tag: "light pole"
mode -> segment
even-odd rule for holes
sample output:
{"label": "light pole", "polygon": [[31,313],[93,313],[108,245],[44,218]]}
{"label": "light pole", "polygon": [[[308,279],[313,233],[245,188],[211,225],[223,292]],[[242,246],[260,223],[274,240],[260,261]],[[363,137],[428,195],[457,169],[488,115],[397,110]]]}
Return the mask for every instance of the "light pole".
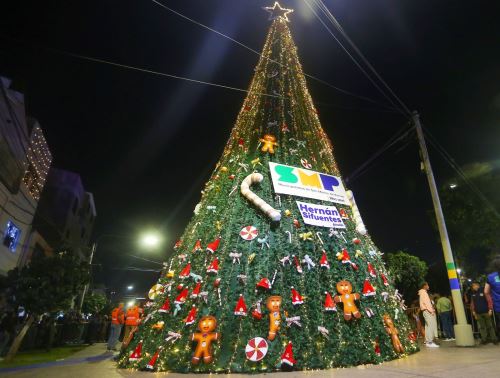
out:
{"label": "light pole", "polygon": [[467,323],[462,297],[460,282],[457,273],[460,274],[460,270],[456,268],[449,240],[445,221],[441,206],[440,200],[433,173],[418,112],[413,112],[412,119],[416,130],[421,152],[421,156],[424,166],[430,189],[443,250],[444,257],[447,269],[453,302],[457,319],[457,323],[454,327],[456,338],[456,346],[474,346],[475,344],[471,325]]}

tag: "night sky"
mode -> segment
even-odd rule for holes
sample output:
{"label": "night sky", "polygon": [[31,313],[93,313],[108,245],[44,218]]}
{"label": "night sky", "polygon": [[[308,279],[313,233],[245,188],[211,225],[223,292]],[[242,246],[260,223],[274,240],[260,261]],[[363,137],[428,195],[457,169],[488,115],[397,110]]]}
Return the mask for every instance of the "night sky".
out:
{"label": "night sky", "polygon": [[[121,291],[129,283],[138,287],[138,296],[156,280],[155,273],[120,270],[126,266],[158,268],[127,256],[133,254],[162,262],[190,218],[201,189],[218,160],[245,96],[242,92],[205,86],[78,59],[55,51],[50,48],[157,71],[247,89],[259,56],[228,40],[191,23],[147,0],[39,2],[18,1],[5,5],[0,27],[0,74],[14,79],[14,88],[25,93],[28,113],[39,120],[54,157],[53,166],[79,173],[87,190],[94,193],[98,217],[94,233],[99,242],[94,268],[96,283],[104,283],[109,290]],[[493,1],[466,1],[326,0],[327,5],[356,44],[410,109],[420,111],[424,125],[460,164],[499,160],[500,138],[498,124],[500,109],[500,29]],[[367,172],[348,184],[354,192],[368,230],[383,252],[406,249],[435,267],[444,266],[438,236],[432,227],[432,206],[425,176],[421,173],[416,139],[403,140],[373,164]],[[408,122],[400,113],[387,112],[384,107],[346,95],[313,80],[308,80],[309,90],[319,110],[321,123],[333,142],[335,154],[344,177],[348,176]],[[305,72],[341,88],[387,104],[300,0],[287,0],[281,4],[295,9],[290,25]],[[169,7],[261,51],[270,23],[261,7],[271,5],[271,1],[200,0],[162,1]],[[134,241],[142,230],[155,227],[165,235],[165,245],[161,252],[141,252]],[[431,157],[439,185],[453,178],[454,173],[431,148]]]}

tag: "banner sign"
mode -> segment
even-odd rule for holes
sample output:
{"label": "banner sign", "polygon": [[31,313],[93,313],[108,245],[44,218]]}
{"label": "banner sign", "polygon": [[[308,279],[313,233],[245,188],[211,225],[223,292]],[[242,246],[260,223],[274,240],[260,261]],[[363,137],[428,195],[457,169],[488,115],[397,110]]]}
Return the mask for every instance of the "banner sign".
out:
{"label": "banner sign", "polygon": [[339,177],[329,175],[305,169],[270,162],[269,164],[275,193],[287,194],[301,197],[310,198],[348,205],[345,193],[345,189]]}
{"label": "banner sign", "polygon": [[338,211],[335,206],[326,206],[296,201],[298,207],[303,219],[304,223],[311,225],[323,227],[334,228],[340,228],[344,229],[346,228]]}

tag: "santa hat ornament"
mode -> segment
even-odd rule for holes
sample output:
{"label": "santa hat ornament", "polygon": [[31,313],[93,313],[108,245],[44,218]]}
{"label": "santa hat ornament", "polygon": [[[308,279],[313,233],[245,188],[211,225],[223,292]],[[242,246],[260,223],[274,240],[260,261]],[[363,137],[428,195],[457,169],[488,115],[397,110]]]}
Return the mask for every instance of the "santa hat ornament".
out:
{"label": "santa hat ornament", "polygon": [[218,272],[219,267],[219,263],[218,258],[215,258],[207,269],[207,273],[213,273],[217,274]]}
{"label": "santa hat ornament", "polygon": [[260,301],[258,302],[257,302],[256,306],[253,310],[251,314],[253,318],[257,320],[261,320],[263,315],[262,314],[261,305]]}
{"label": "santa hat ornament", "polygon": [[325,298],[324,307],[324,311],[328,312],[337,311],[336,305],[334,301],[329,292],[325,292]]}
{"label": "santa hat ornament", "polygon": [[300,274],[304,273],[303,272],[299,259],[298,260],[297,256],[293,255],[292,257],[293,257],[297,272]]}
{"label": "santa hat ornament", "polygon": [[380,273],[380,275],[382,279],[384,285],[386,286],[390,285],[389,284],[387,277],[382,273]]}
{"label": "santa hat ornament", "polygon": [[197,298],[200,292],[201,288],[201,281],[199,281],[196,285],[192,292],[190,296],[192,298]]}
{"label": "santa hat ornament", "polygon": [[188,295],[188,289],[186,288],[181,291],[181,292],[177,297],[174,302],[174,304],[182,304],[186,302]]}
{"label": "santa hat ornament", "polygon": [[184,321],[185,321],[185,325],[189,325],[193,324],[196,320],[197,314],[197,309],[195,305],[193,305],[193,306]]}
{"label": "santa hat ornament", "polygon": [[330,267],[329,263],[327,259],[326,251],[325,250],[321,251],[323,252],[321,257],[320,260],[320,266],[325,268],[330,269]]}
{"label": "santa hat ornament", "polygon": [[182,245],[183,244],[182,240],[178,240],[175,244],[173,248],[175,250],[179,249]]}
{"label": "santa hat ornament", "polygon": [[219,246],[220,242],[220,238],[217,238],[217,239],[207,245],[206,250],[208,252],[212,253],[216,252]]}
{"label": "santa hat ornament", "polygon": [[352,241],[355,245],[359,245],[361,242],[362,241],[358,238],[353,238]]}
{"label": "santa hat ornament", "polygon": [[166,313],[170,311],[170,301],[168,297],[167,296],[164,303],[160,309],[158,309],[158,312],[162,313]]}
{"label": "santa hat ornament", "polygon": [[136,347],[129,357],[129,361],[132,362],[138,361],[141,359],[142,347],[142,339],[137,345]]}
{"label": "santa hat ornament", "polygon": [[203,250],[202,249],[201,243],[201,239],[198,239],[195,243],[195,244],[192,250],[193,253],[199,251]]}
{"label": "santa hat ornament", "polygon": [[213,283],[213,285],[216,289],[217,288],[220,286],[221,278],[216,278]]}
{"label": "santa hat ornament", "polygon": [[376,278],[376,272],[372,265],[370,264],[372,263],[368,263],[368,267],[367,267],[369,275],[374,278]]}
{"label": "santa hat ornament", "polygon": [[239,316],[247,316],[247,307],[242,294],[241,293],[238,301],[235,307],[234,311],[234,315]]}
{"label": "santa hat ornament", "polygon": [[339,260],[343,263],[341,264],[349,264],[354,270],[358,270],[358,268],[356,264],[351,261],[349,254],[347,250],[348,249],[343,249],[342,252],[337,253],[336,255],[338,260]]}
{"label": "santa hat ornament", "polygon": [[377,338],[374,343],[374,351],[377,356],[380,356],[381,355],[380,346]]}
{"label": "santa hat ornament", "polygon": [[286,364],[290,366],[293,366],[297,361],[294,359],[293,354],[293,347],[292,342],[289,342],[285,349],[285,350],[281,357],[281,362],[282,364]]}
{"label": "santa hat ornament", "polygon": [[302,297],[297,290],[294,289],[294,287],[291,287],[292,297],[292,304],[294,305],[298,305],[303,304],[303,299]]}
{"label": "santa hat ornament", "polygon": [[372,296],[373,296],[377,293],[368,279],[365,279],[362,292],[365,297]]}
{"label": "santa hat ornament", "polygon": [[340,213],[342,219],[349,219],[349,217],[346,211],[344,210],[346,209],[339,209],[339,213]]}
{"label": "santa hat ornament", "polygon": [[159,348],[155,353],[146,366],[146,369],[150,370],[154,370],[156,362],[158,358],[160,352],[162,348],[163,347],[159,347]]}
{"label": "santa hat ornament", "polygon": [[189,278],[191,269],[191,265],[189,261],[188,263],[182,270],[179,275],[179,278],[184,279]]}
{"label": "santa hat ornament", "polygon": [[263,277],[256,285],[256,287],[259,288],[259,287],[267,290],[271,289],[271,284],[269,280],[270,279]]}

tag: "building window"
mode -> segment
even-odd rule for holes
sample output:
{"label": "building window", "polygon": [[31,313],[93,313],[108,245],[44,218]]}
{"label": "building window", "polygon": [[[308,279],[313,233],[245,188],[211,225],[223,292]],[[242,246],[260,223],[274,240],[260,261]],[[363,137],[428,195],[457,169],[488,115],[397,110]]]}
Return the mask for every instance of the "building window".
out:
{"label": "building window", "polygon": [[21,233],[21,229],[16,226],[12,221],[8,221],[6,227],[5,233],[4,234],[3,243],[10,251],[15,252],[16,249],[20,238]]}

